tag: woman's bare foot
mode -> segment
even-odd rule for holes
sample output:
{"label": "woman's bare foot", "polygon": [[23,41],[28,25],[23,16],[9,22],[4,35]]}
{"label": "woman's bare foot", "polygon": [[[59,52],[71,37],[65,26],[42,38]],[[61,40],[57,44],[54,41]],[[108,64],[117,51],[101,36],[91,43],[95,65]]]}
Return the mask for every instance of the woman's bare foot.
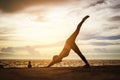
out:
{"label": "woman's bare foot", "polygon": [[91,65],[87,64],[82,67],[86,68],[90,68],[90,66]]}

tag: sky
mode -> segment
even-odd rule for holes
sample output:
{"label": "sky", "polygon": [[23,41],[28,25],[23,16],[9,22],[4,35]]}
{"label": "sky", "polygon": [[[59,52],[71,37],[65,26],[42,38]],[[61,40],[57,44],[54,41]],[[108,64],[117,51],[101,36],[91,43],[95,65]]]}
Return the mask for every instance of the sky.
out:
{"label": "sky", "polygon": [[[58,55],[61,51],[64,46],[66,39],[73,33],[77,26],[84,16],[88,15],[91,17],[86,20],[82,26],[81,30],[76,40],[76,43],[83,54],[87,59],[120,59],[120,0],[0,0],[0,59],[52,59],[53,54],[54,55]],[[79,57],[75,52],[71,50],[70,55],[66,58],[64,59],[79,59]]]}

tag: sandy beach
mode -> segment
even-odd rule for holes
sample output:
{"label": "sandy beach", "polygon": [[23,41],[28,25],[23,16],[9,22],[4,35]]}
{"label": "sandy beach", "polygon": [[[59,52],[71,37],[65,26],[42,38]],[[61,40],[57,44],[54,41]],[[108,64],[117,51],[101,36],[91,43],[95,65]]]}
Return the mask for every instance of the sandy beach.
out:
{"label": "sandy beach", "polygon": [[92,66],[91,68],[75,67],[53,67],[47,68],[43,67],[29,68],[12,68],[0,69],[0,79],[3,80],[120,80],[120,66]]}

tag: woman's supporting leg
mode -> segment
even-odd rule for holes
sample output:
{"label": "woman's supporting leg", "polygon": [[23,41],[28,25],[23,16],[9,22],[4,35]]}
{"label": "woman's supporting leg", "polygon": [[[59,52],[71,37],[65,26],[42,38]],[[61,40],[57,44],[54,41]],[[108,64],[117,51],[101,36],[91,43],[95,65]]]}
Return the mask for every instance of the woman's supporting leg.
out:
{"label": "woman's supporting leg", "polygon": [[73,46],[72,47],[72,48],[74,51],[75,52],[79,55],[79,57],[83,60],[86,65],[89,65],[88,61],[86,59],[81,52],[75,42]]}

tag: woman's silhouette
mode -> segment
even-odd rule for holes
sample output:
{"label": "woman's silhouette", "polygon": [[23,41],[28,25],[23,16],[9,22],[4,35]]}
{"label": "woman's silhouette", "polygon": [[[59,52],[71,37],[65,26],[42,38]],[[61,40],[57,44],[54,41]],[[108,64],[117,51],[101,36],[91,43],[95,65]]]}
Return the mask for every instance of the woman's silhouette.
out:
{"label": "woman's silhouette", "polygon": [[83,23],[89,16],[87,14],[87,17],[86,15],[78,25],[77,28],[73,34],[67,39],[63,49],[59,55],[57,55],[53,56],[53,59],[47,67],[49,67],[55,64],[56,63],[57,63],[61,62],[64,57],[68,56],[71,49],[78,54],[79,57],[84,61],[85,65],[84,67],[89,67],[90,66],[86,59],[82,54],[75,42],[75,40],[78,34]]}

